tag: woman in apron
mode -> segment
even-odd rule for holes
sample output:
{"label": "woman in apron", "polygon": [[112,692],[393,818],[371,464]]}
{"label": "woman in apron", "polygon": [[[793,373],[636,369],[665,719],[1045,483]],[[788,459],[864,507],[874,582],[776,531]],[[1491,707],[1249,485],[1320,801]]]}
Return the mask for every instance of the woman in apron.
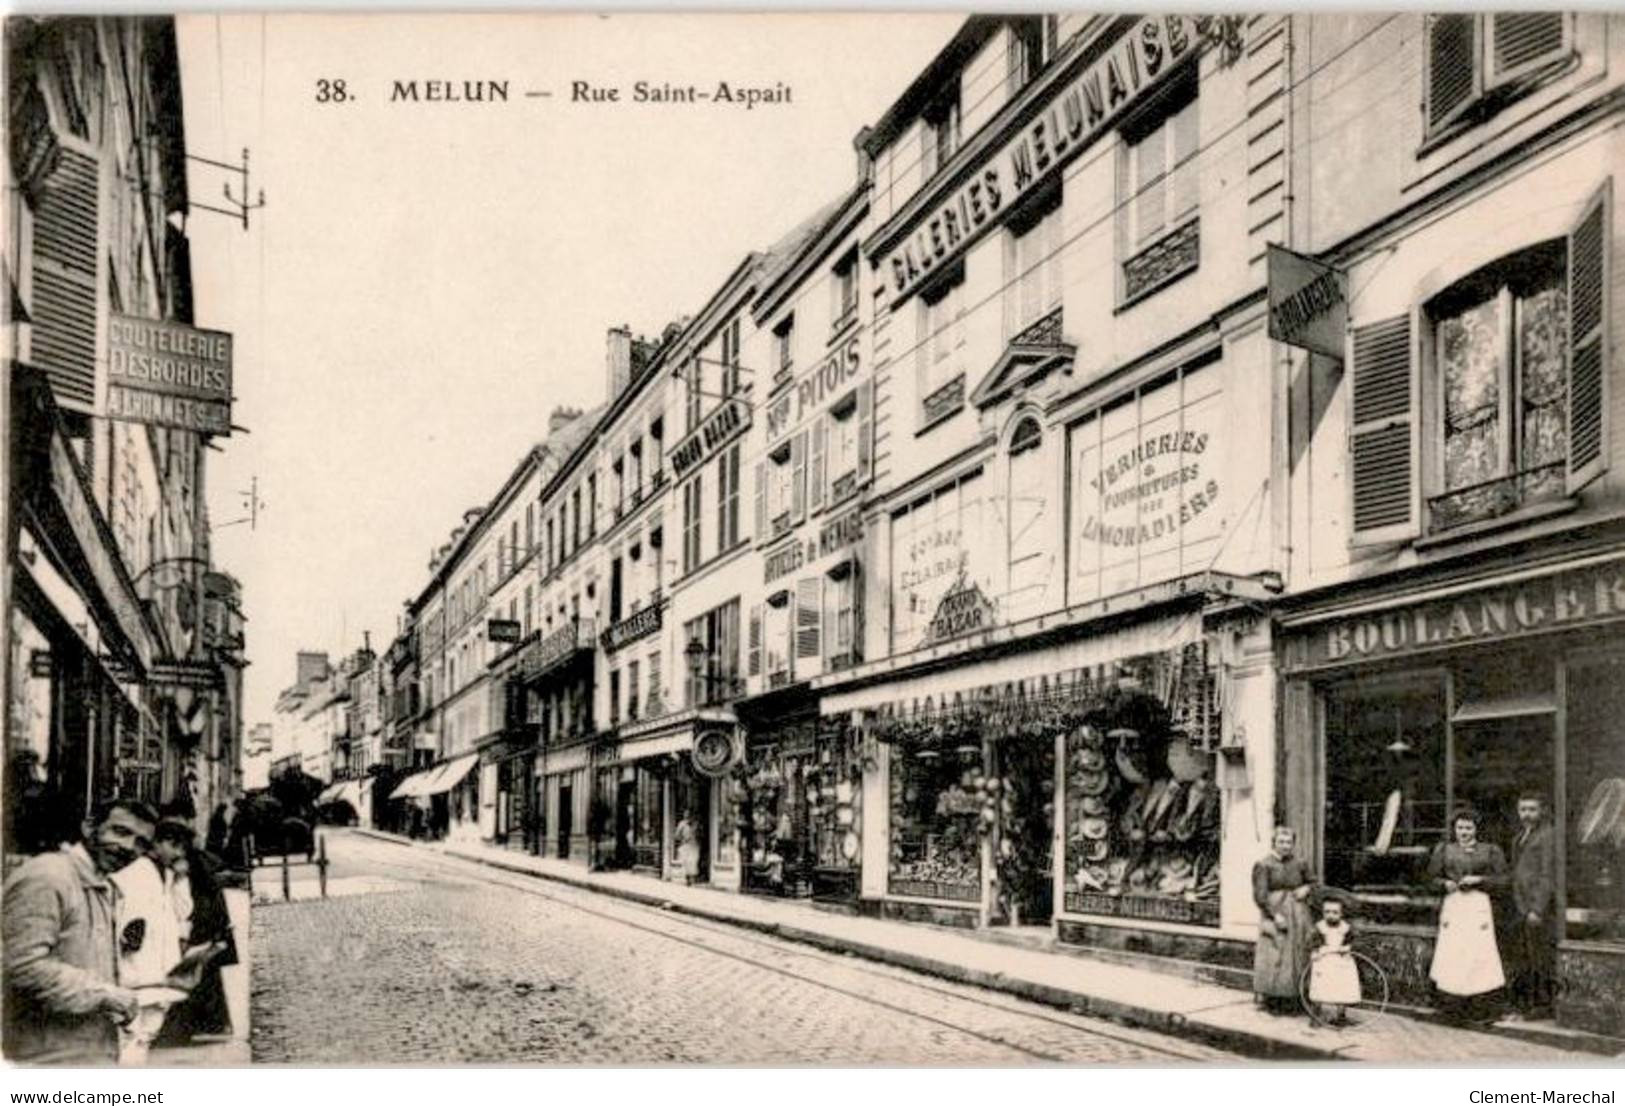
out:
{"label": "woman in apron", "polygon": [[1285,826],[1274,829],[1272,853],[1253,865],[1253,895],[1260,912],[1260,932],[1255,952],[1253,989],[1264,1009],[1272,1013],[1293,1013],[1299,1008],[1301,982],[1309,962],[1315,924],[1307,903],[1315,882],[1309,863],[1294,856],[1296,832]]}
{"label": "woman in apron", "polygon": [[1428,872],[1444,892],[1430,976],[1439,993],[1441,1010],[1454,1020],[1465,1022],[1492,1022],[1499,1014],[1499,996],[1506,980],[1497,944],[1490,889],[1503,885],[1509,867],[1499,846],[1478,841],[1478,817],[1472,810],[1458,811],[1451,822],[1454,840],[1438,845],[1431,857]]}

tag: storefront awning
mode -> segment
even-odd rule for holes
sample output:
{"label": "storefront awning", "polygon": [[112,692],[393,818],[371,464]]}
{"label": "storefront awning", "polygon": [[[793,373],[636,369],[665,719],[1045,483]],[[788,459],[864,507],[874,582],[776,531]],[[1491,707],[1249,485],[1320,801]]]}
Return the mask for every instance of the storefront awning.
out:
{"label": "storefront awning", "polygon": [[445,762],[413,778],[422,780],[410,793],[410,797],[428,797],[448,791],[462,782],[479,761],[478,753],[469,753]]}
{"label": "storefront awning", "polygon": [[316,805],[321,806],[342,802],[346,802],[359,811],[361,803],[364,784],[361,780],[349,780],[333,783],[318,795]]}

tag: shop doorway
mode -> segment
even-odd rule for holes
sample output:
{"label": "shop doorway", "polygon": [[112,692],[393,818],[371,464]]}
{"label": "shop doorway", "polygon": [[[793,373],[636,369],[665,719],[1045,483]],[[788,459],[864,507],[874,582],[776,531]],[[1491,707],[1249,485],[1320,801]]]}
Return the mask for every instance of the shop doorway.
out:
{"label": "shop doorway", "polygon": [[997,911],[1009,925],[1048,926],[1054,911],[1054,835],[1055,753],[1054,740],[1044,737],[1003,739],[994,748],[1000,799],[1000,834],[994,850],[998,875]]}
{"label": "shop doorway", "polygon": [[570,855],[571,838],[573,831],[573,785],[561,782],[559,789],[559,807],[556,842],[557,846],[557,856],[562,859],[568,859]]}
{"label": "shop doorway", "polygon": [[671,862],[681,872],[683,864],[682,847],[676,839],[675,826],[686,817],[691,829],[690,840],[698,855],[697,882],[708,882],[710,877],[710,779],[687,771],[677,771],[672,778],[672,799],[674,811],[672,853]]}
{"label": "shop doorway", "polygon": [[615,868],[622,869],[632,868],[634,861],[633,839],[637,798],[637,781],[624,779],[619,782],[615,810],[615,843],[612,863]]}

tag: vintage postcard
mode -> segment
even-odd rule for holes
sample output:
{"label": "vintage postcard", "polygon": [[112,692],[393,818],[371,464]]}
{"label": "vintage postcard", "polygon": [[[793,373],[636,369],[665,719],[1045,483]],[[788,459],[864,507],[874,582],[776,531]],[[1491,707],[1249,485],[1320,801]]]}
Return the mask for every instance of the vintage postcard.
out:
{"label": "vintage postcard", "polygon": [[15,1065],[1171,1065],[1293,1060],[1580,1067],[1625,1052],[1625,476],[1625,179],[1625,18],[1604,11],[1468,12],[1436,13],[388,13],[9,16],[5,23],[4,388],[4,1056]]}

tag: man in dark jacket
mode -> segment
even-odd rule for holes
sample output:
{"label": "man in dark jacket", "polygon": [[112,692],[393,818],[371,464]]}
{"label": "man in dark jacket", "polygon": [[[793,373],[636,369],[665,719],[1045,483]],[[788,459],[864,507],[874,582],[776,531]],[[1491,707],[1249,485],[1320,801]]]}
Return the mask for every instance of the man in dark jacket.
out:
{"label": "man in dark jacket", "polygon": [[1554,831],[1546,817],[1545,798],[1532,794],[1521,795],[1517,804],[1519,831],[1511,846],[1512,939],[1510,943],[1512,992],[1516,1020],[1542,1019],[1551,1017],[1556,946],[1559,930],[1556,896],[1556,852]]}
{"label": "man in dark jacket", "polygon": [[119,1054],[119,1028],[138,1014],[138,996],[116,982],[118,952],[114,935],[117,892],[109,876],[149,850],[156,817],[144,803],[116,799],[97,809],[82,827],[82,841],[28,859],[6,883],[3,899],[4,999],[4,1051],[8,1059],[29,1063],[82,1066],[115,1063]]}

